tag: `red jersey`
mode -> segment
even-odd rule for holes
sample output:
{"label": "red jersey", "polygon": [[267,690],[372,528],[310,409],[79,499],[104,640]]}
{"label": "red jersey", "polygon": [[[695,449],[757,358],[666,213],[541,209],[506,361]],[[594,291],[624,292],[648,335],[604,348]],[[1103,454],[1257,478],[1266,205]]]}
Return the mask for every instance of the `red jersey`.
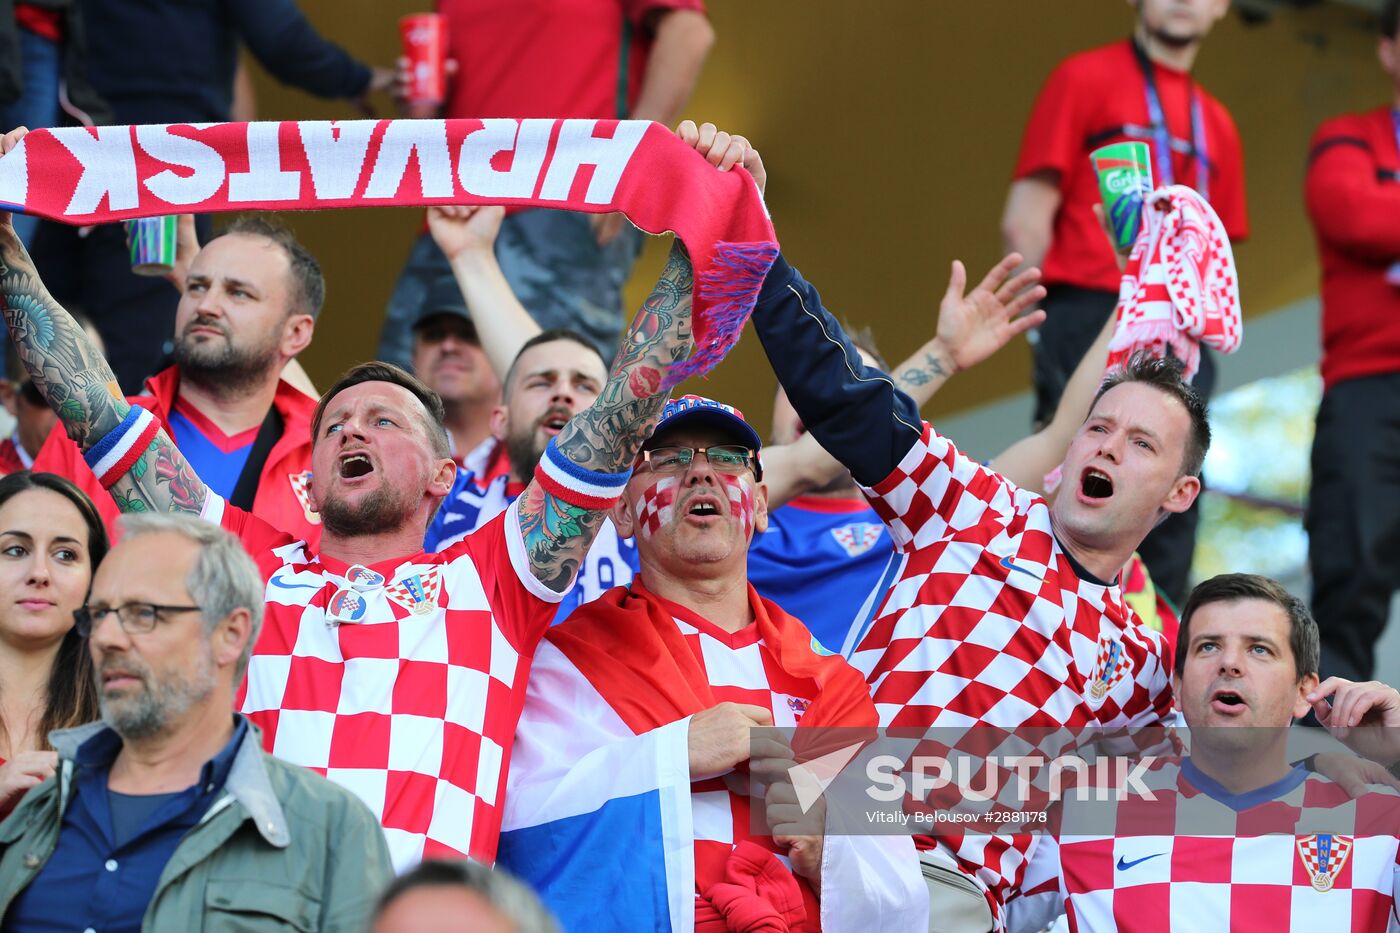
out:
{"label": "red jersey", "polygon": [[[1014,173],[1017,180],[1045,171],[1056,173],[1062,202],[1054,220],[1053,239],[1042,266],[1046,285],[1062,284],[1117,293],[1121,277],[1113,252],[1091,208],[1100,202],[1097,180],[1088,155],[1096,148],[1113,142],[1142,141],[1154,146],[1146,83],[1130,39],[1071,56],[1052,72],[1033,107]],[[1198,164],[1193,144],[1192,93],[1199,99],[1208,164],[1208,199],[1233,241],[1248,235],[1241,142],[1228,110],[1192,80],[1189,74],[1156,64],[1151,65],[1171,141],[1174,182],[1199,189]],[[1154,160],[1154,184],[1160,186],[1165,180],[1158,178]]]}
{"label": "red jersey", "polygon": [[444,114],[449,118],[498,118],[502,117],[619,119],[629,117],[641,86],[651,45],[646,20],[655,11],[682,9],[704,11],[703,0],[438,0],[437,11],[447,18],[448,54],[459,63],[459,71],[450,83]]}
{"label": "red jersey", "polygon": [[[280,380],[273,402],[283,421],[282,434],[265,458],[253,504],[253,514],[272,525],[314,545],[319,542],[321,526],[319,515],[311,509],[308,494],[311,472],[311,419],[318,401]],[[111,496],[102,487],[85,462],[81,453],[59,424],[49,436],[35,460],[34,470],[57,473],[74,481],[93,501],[111,531],[120,513]],[[129,403],[150,409],[168,437],[175,437],[169,419],[178,396],[179,376],[177,368],[171,367],[146,380],[146,395],[128,397]]]}
{"label": "red jersey", "polygon": [[210,494],[203,513],[239,538],[267,581],[265,614],[238,705],[261,730],[268,753],[312,769],[358,794],[381,820],[395,867],[401,872],[426,857],[471,857],[489,864],[495,859],[511,744],[524,699],[531,660],[563,594],[550,591],[531,571],[514,507],[442,553],[419,553],[367,566],[348,566]]}
{"label": "red jersey", "polygon": [[15,435],[0,442],[0,476],[29,469],[32,467],[33,461],[27,454],[19,443],[18,436]]}
{"label": "red jersey", "polygon": [[1318,240],[1322,277],[1322,376],[1326,387],[1347,379],[1400,371],[1400,288],[1386,281],[1386,268],[1400,260],[1400,161],[1391,109],[1386,106],[1364,114],[1346,115],[1324,122],[1314,136],[1306,180],[1306,205]]}
{"label": "red jersey", "polygon": [[[887,479],[865,493],[893,537],[899,573],[850,661],[867,676],[882,727],[911,728],[987,726],[1052,730],[1100,725],[1110,729],[1155,724],[1171,713],[1170,664],[1162,637],[1146,628],[1126,604],[1119,586],[1086,578],[1054,537],[1047,502],[963,455],[925,422],[923,435]],[[1018,882],[1033,835],[941,832],[937,838],[916,837],[916,843],[940,861],[974,878],[985,890],[995,915]]]}
{"label": "red jersey", "polygon": [[[1067,912],[1070,929],[1079,933],[1186,930],[1243,933],[1400,930],[1395,913],[1400,847],[1400,795],[1382,788],[1352,800],[1338,784],[1298,768],[1276,784],[1245,794],[1231,794],[1185,759],[1158,761],[1142,782],[1158,800],[1119,805],[1119,814],[1135,828],[1112,835],[1038,837],[1026,874],[1024,899],[1011,902],[1012,931],[1041,930],[1054,915]],[[1066,819],[1082,825],[1102,823],[1107,802],[1079,800],[1066,796]],[[1151,835],[1137,833],[1148,819],[1176,832]]]}

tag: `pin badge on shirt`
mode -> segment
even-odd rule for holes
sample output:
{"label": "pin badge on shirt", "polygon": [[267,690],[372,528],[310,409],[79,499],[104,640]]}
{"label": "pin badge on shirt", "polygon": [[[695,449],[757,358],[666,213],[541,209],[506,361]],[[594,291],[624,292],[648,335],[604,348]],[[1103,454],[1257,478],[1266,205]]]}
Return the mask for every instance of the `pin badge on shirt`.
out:
{"label": "pin badge on shirt", "polygon": [[368,602],[362,594],[350,589],[341,588],[333,595],[327,607],[327,617],[328,623],[360,623],[364,618],[367,610]]}
{"label": "pin badge on shirt", "polygon": [[361,592],[381,587],[385,584],[386,579],[383,575],[364,566],[358,564],[349,568],[345,575],[346,580],[353,589]]}

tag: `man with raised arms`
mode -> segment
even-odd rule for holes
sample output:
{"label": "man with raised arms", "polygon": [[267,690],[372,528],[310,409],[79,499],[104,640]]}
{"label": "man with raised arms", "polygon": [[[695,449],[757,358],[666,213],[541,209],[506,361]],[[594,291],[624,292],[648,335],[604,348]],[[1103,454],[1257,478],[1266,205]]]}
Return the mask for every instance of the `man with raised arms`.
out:
{"label": "man with raised arms", "polygon": [[[1103,387],[1064,457],[1064,486],[1052,505],[967,457],[920,417],[916,407],[884,374],[865,365],[814,289],[780,256],[766,282],[752,319],[775,371],[802,421],[821,444],[848,467],[891,532],[899,571],[850,661],[867,676],[883,727],[1118,727],[1158,721],[1171,712],[1171,692],[1162,638],[1144,627],[1124,602],[1116,577],[1142,539],[1165,516],[1188,508],[1200,489],[1199,473],[1210,438],[1203,404],[1168,361],[1138,360]],[[930,916],[937,929],[1000,927],[1002,903],[1021,877],[1032,836],[943,833],[918,839],[932,900]],[[1043,296],[1036,269],[1013,275],[1022,257],[1009,255],[968,295],[965,268],[956,262],[944,304],[1002,302],[1012,310],[1003,328],[1019,333],[1041,316],[1015,317]],[[968,885],[985,896],[966,917],[950,918],[949,903],[969,904]],[[760,158],[750,149],[743,162],[759,179],[765,176]],[[953,373],[967,361],[949,353],[938,366]]]}
{"label": "man with raised arms", "polygon": [[[665,403],[661,395],[639,396],[632,386],[661,384],[666,369],[690,353],[692,271],[679,243],[640,313],[596,402],[573,418],[549,447],[527,490],[501,516],[441,554],[422,552],[423,531],[455,476],[438,398],[402,370],[379,363],[352,368],[323,397],[314,415],[311,498],[323,519],[322,543],[315,549],[226,504],[206,487],[150,416],[123,400],[107,365],[45,290],[7,220],[0,228],[0,286],[7,321],[24,365],[102,481],[129,509],[197,512],[239,536],[267,579],[268,618],[251,662],[240,707],[262,728],[271,753],[318,770],[359,794],[379,816],[399,869],[436,854],[492,860],[496,849],[506,768],[531,656],[608,510],[627,482],[631,464]],[[0,141],[0,153],[8,152],[22,135],[18,130]],[[735,159],[722,151],[711,160],[727,168]]]}

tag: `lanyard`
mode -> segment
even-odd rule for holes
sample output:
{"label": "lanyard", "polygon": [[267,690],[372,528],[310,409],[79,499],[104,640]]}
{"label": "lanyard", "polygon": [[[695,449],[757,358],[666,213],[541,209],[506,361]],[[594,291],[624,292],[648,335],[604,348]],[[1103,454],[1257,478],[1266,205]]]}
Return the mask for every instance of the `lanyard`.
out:
{"label": "lanyard", "polygon": [[1397,149],[1400,150],[1400,110],[1393,109],[1391,113],[1392,119],[1397,145]]}
{"label": "lanyard", "polygon": [[[1144,80],[1148,113],[1154,140],[1154,152],[1159,185],[1173,185],[1171,137],[1157,87],[1153,64],[1135,39],[1132,44],[1136,58]],[[1209,162],[1204,121],[1200,101],[1194,82],[1190,82],[1190,113],[1192,144],[1192,154],[1197,170],[1197,191],[1204,199],[1209,200]]]}

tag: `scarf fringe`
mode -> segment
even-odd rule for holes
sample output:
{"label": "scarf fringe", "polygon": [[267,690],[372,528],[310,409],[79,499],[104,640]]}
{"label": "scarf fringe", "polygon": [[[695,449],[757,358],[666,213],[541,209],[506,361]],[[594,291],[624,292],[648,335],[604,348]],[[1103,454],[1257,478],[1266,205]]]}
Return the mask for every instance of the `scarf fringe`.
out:
{"label": "scarf fringe", "polygon": [[1170,320],[1142,321],[1128,328],[1118,328],[1111,339],[1105,373],[1110,374],[1119,366],[1125,364],[1137,351],[1147,351],[1156,357],[1166,356],[1169,350],[1170,355],[1183,364],[1182,381],[1190,382],[1199,368],[1200,354],[1200,342],[1181,330]]}
{"label": "scarf fringe", "polygon": [[664,392],[687,379],[708,374],[738,341],[751,314],[766,276],[778,254],[778,245],[772,242],[742,243],[717,242],[708,264],[696,274],[694,302],[696,306],[695,348],[686,360],[671,367],[662,386]]}

